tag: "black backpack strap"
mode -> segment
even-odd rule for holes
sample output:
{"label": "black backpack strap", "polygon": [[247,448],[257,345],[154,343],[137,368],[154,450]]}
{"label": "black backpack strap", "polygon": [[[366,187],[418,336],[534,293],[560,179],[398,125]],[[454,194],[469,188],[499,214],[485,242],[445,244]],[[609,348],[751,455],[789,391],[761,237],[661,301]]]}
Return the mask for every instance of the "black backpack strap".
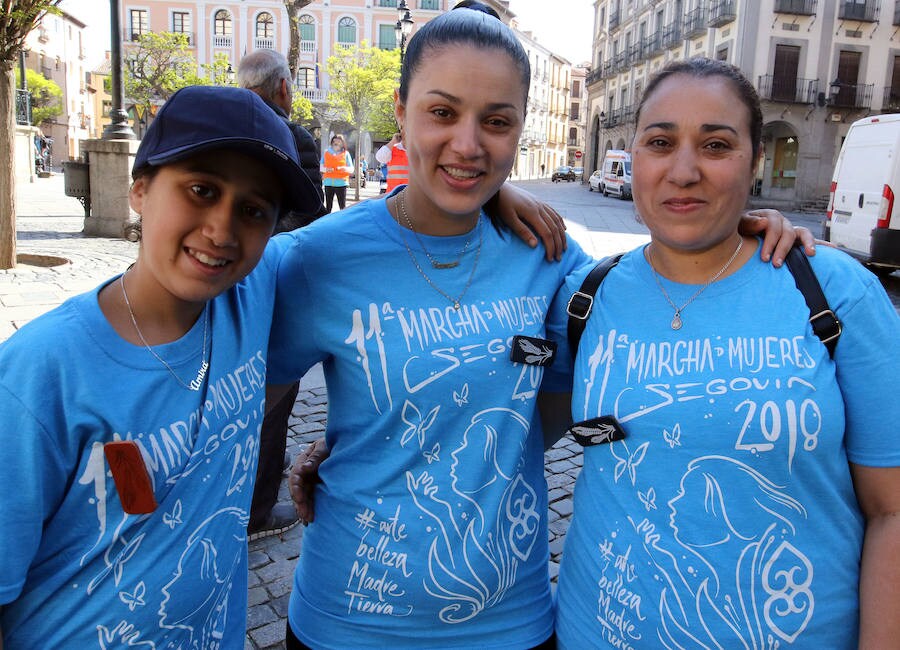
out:
{"label": "black backpack strap", "polygon": [[567,331],[567,336],[571,354],[574,360],[577,353],[578,346],[593,305],[594,297],[601,283],[610,270],[619,262],[623,254],[605,257],[591,270],[584,280],[579,290],[572,295],[567,304],[567,311],[569,315]]}
{"label": "black backpack strap", "polygon": [[798,288],[802,293],[810,311],[810,317],[809,321],[815,334],[827,348],[831,357],[833,357],[837,342],[842,332],[842,325],[829,306],[820,284],[805,253],[798,247],[793,247],[790,251],[785,260]]}

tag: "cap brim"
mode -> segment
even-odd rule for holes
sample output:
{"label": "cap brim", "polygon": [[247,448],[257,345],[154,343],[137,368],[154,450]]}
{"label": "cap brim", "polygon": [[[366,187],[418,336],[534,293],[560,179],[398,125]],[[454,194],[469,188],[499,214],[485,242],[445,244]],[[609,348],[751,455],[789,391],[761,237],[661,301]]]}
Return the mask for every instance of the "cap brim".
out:
{"label": "cap brim", "polygon": [[316,213],[322,206],[321,196],[313,183],[297,162],[284,152],[264,141],[250,138],[221,138],[176,148],[149,157],[145,163],[150,166],[159,166],[180,161],[205,151],[226,148],[239,151],[256,159],[274,172],[281,182],[285,193],[281,208],[282,214],[292,211],[303,213]]}

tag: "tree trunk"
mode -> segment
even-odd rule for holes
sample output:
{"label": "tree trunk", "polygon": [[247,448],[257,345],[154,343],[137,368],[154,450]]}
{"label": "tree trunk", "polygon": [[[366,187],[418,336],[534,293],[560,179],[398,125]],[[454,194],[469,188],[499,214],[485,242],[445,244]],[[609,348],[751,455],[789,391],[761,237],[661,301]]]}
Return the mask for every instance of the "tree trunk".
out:
{"label": "tree trunk", "polygon": [[15,138],[15,80],[12,61],[0,61],[0,125],[4,126],[0,131],[0,269],[9,269],[14,267],[16,262],[16,230],[15,223],[16,209],[15,164],[14,148]]}
{"label": "tree trunk", "polygon": [[360,163],[360,157],[359,159],[361,145],[360,141],[362,132],[358,130],[357,133],[355,148],[355,152],[353,157],[353,161],[355,166],[355,200],[358,202],[360,198],[361,170]]}
{"label": "tree trunk", "polygon": [[288,15],[290,41],[289,48],[287,57],[292,79],[296,80],[297,69],[300,50],[299,11],[310,4],[313,0],[284,0],[284,4]]}

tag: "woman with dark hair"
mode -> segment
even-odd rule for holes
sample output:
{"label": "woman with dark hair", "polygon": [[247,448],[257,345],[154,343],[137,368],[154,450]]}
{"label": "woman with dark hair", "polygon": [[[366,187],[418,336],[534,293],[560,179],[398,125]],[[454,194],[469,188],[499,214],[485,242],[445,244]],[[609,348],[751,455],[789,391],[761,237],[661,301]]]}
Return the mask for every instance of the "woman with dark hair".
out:
{"label": "woman with dark hair", "polygon": [[[536,414],[537,387],[554,381],[546,371],[545,319],[551,301],[566,274],[590,260],[571,240],[560,262],[552,263],[482,213],[482,206],[497,193],[513,165],[525,115],[530,73],[527,55],[511,30],[489,14],[469,9],[444,13],[421,27],[408,44],[394,110],[409,157],[409,184],[291,234],[294,240],[281,265],[268,381],[288,384],[316,362],[323,362],[329,396],[327,438],[331,456],[321,469],[318,518],[305,532],[289,608],[288,648],[531,648],[547,643],[554,632],[548,571],[547,505],[540,428]],[[528,336],[539,353],[522,357],[512,342],[519,336]]]}
{"label": "woman with dark hair", "polygon": [[[759,240],[737,232],[759,154],[762,115],[755,89],[737,68],[718,61],[695,59],[670,64],[648,85],[638,110],[632,151],[634,196],[637,210],[650,231],[652,242],[625,255],[601,284],[577,352],[572,413],[581,424],[598,417],[617,430],[612,442],[586,447],[559,577],[557,635],[564,648],[895,648],[900,631],[900,440],[897,435],[900,407],[893,388],[900,369],[900,320],[877,279],[858,263],[833,249],[822,247],[810,262],[829,304],[844,328],[832,355],[813,330],[808,307],[791,273],[758,260]],[[584,272],[570,278],[565,295],[580,287]]]}

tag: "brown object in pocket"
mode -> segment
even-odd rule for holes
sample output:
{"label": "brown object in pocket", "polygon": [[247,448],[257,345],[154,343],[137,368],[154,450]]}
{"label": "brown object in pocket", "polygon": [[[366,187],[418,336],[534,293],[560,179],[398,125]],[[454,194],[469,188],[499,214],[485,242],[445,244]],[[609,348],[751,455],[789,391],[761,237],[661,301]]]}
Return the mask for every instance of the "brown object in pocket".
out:
{"label": "brown object in pocket", "polygon": [[127,440],[104,443],[104,453],[119,495],[120,501],[124,512],[130,514],[145,514],[153,512],[157,506],[151,481],[138,445],[133,441]]}

